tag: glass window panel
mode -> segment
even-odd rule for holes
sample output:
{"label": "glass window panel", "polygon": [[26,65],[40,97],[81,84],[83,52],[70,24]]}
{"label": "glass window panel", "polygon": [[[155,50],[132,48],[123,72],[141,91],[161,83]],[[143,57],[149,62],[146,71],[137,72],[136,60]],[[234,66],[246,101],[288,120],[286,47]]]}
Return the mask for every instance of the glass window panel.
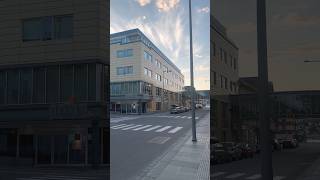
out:
{"label": "glass window panel", "polygon": [[59,101],[58,99],[59,95],[59,67],[57,66],[52,66],[47,68],[47,72],[46,76],[47,80],[46,82],[47,86],[47,102],[50,103],[55,103]]}
{"label": "glass window panel", "polygon": [[4,104],[5,102],[5,90],[6,80],[5,71],[0,71],[0,104]]}
{"label": "glass window panel", "polygon": [[32,18],[34,19],[29,19],[23,20],[23,37],[23,41],[29,41],[36,40],[40,40],[41,32],[41,18]]}
{"label": "glass window panel", "polygon": [[23,104],[31,103],[32,93],[32,69],[30,68],[26,68],[28,69],[23,69],[21,70],[20,87],[20,103]]}
{"label": "glass window panel", "polygon": [[55,38],[57,39],[61,39],[72,38],[73,34],[73,16],[71,15],[66,15],[64,16],[58,16],[54,17],[55,34]]}
{"label": "glass window panel", "polygon": [[96,64],[89,64],[89,71],[88,78],[89,76],[88,86],[89,84],[88,100],[93,101],[97,100],[96,99]]}
{"label": "glass window panel", "polygon": [[8,104],[18,104],[19,82],[19,74],[18,70],[9,70],[8,73],[8,79],[7,86],[8,84],[7,92]]}
{"label": "glass window panel", "polygon": [[34,77],[33,88],[33,102],[36,103],[44,103],[45,101],[45,69],[44,67],[40,67],[38,68],[34,68],[34,72],[33,79]]}
{"label": "glass window panel", "polygon": [[42,32],[42,39],[45,40],[51,40],[52,38],[52,34],[53,26],[52,28],[53,23],[52,16],[46,16],[48,17],[43,17],[42,20],[43,31]]}
{"label": "glass window panel", "polygon": [[61,74],[60,76],[61,80],[60,85],[61,83],[61,99],[60,97],[61,102],[68,102],[73,94],[73,65],[63,65],[65,66],[61,66]]}
{"label": "glass window panel", "polygon": [[79,65],[75,65],[75,95],[76,99],[82,101],[86,101],[87,99],[87,64],[83,64]]}

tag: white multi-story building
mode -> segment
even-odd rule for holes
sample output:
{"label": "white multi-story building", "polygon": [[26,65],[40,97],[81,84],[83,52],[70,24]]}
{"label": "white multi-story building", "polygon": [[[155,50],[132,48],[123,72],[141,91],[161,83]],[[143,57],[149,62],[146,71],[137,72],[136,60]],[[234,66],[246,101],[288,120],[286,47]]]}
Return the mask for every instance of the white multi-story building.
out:
{"label": "white multi-story building", "polygon": [[118,111],[124,113],[142,113],[155,111],[166,110],[173,104],[181,104],[181,92],[184,86],[184,77],[179,68],[160,51],[138,28],[126,31],[117,33],[111,35],[110,44],[110,83],[111,111]]}

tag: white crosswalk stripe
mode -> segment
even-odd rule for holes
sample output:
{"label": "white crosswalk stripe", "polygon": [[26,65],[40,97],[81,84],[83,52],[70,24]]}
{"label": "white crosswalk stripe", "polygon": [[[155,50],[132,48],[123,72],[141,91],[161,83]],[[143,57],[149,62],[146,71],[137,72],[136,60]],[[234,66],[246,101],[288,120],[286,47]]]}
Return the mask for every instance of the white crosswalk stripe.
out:
{"label": "white crosswalk stripe", "polygon": [[212,177],[216,177],[226,174],[226,172],[218,172],[216,173],[212,173],[214,174],[210,176]]}
{"label": "white crosswalk stripe", "polygon": [[142,131],[150,131],[156,129],[160,127],[163,127],[158,125],[144,130]]}
{"label": "white crosswalk stripe", "polygon": [[261,174],[257,174],[250,176],[245,179],[249,179],[252,180],[261,178]]}
{"label": "white crosswalk stripe", "polygon": [[245,175],[245,173],[234,173],[236,174],[231,174],[231,175],[224,177],[230,179],[234,179]]}
{"label": "white crosswalk stripe", "polygon": [[143,126],[132,130],[136,131],[147,128],[153,126],[151,125],[147,125]]}
{"label": "white crosswalk stripe", "polygon": [[174,134],[183,129],[183,127],[177,126],[178,127],[170,126],[154,125],[150,125],[132,124],[121,124],[112,126],[111,125],[111,129],[120,130],[125,130],[123,131],[129,130],[138,131],[140,130],[146,132],[151,132],[149,131],[158,132],[165,132],[165,131],[170,134]]}
{"label": "white crosswalk stripe", "polygon": [[172,134],[177,132],[183,128],[184,127],[177,127],[173,129],[168,132],[168,133],[172,133]]}
{"label": "white crosswalk stripe", "polygon": [[123,129],[120,130],[127,130],[139,127],[143,126],[141,125],[135,125],[133,126],[127,127]]}
{"label": "white crosswalk stripe", "polygon": [[125,125],[116,127],[110,127],[113,129],[118,129],[123,128],[134,125],[135,124],[129,124]]}
{"label": "white crosswalk stripe", "polygon": [[162,132],[172,127],[170,126],[166,126],[162,128],[157,130],[156,132]]}

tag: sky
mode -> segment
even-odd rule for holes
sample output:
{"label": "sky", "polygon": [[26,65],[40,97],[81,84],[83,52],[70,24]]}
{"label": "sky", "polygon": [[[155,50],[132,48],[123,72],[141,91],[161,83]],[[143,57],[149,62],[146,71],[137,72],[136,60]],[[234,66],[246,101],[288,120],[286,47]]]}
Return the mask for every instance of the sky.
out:
{"label": "sky", "polygon": [[[164,54],[172,61],[173,61],[182,72],[185,78],[185,85],[190,85],[190,71],[189,40],[189,27],[188,0],[111,0],[110,17],[110,34],[136,28],[139,28]],[[192,0],[193,45],[194,75],[194,85],[197,90],[208,90],[210,86],[210,28],[209,30],[210,15],[209,8],[210,10],[209,0]]]}
{"label": "sky", "polygon": [[[320,90],[320,63],[304,63],[304,60],[320,60],[320,13],[319,9],[320,5],[320,0],[267,0],[267,25],[268,47],[268,56],[269,80],[273,82],[275,91],[302,90]],[[236,43],[239,48],[239,77],[257,76],[257,47],[256,18],[256,0],[213,0],[211,4],[212,8],[211,12],[227,29],[228,36]]]}

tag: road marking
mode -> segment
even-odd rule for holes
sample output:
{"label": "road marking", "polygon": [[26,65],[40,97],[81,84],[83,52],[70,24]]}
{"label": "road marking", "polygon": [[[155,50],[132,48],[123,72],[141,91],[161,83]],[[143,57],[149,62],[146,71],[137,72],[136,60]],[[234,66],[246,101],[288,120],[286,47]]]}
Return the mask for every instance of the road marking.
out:
{"label": "road marking", "polygon": [[225,177],[225,178],[232,179],[237,178],[241,176],[245,175],[245,173],[237,173],[230,175]]}
{"label": "road marking", "polygon": [[276,176],[272,179],[275,180],[281,180],[287,178],[284,176]]}
{"label": "road marking", "polygon": [[216,172],[218,173],[213,173],[212,177],[216,177],[220,176],[224,174],[226,174],[226,172]]}
{"label": "road marking", "polygon": [[150,131],[158,128],[162,126],[157,125],[157,126],[152,127],[144,130],[145,131]]}
{"label": "road marking", "polygon": [[180,116],[176,116],[173,118],[180,118]]}
{"label": "road marking", "polygon": [[134,125],[136,126],[127,127],[123,129],[120,130],[127,130],[139,127],[143,126],[141,125]]}
{"label": "road marking", "polygon": [[175,133],[183,128],[184,127],[177,127],[173,129],[168,132],[169,133]]}
{"label": "road marking", "polygon": [[113,126],[110,128],[113,128],[126,125],[128,124],[120,124],[118,125]]}
{"label": "road marking", "polygon": [[188,116],[183,116],[180,118],[186,118]]}
{"label": "road marking", "polygon": [[153,125],[148,125],[134,129],[132,130],[136,131],[139,130],[150,127],[151,126]]}
{"label": "road marking", "polygon": [[199,117],[195,117],[195,119],[199,119]]}
{"label": "road marking", "polygon": [[168,137],[156,137],[154,138],[149,141],[148,142],[148,143],[163,144],[172,138]]}
{"label": "road marking", "polygon": [[188,119],[191,119],[193,117],[188,117]]}
{"label": "road marking", "polygon": [[134,125],[135,124],[130,124],[128,125],[127,123],[127,125],[116,127],[111,129],[119,129],[127,127]]}
{"label": "road marking", "polygon": [[172,127],[170,126],[166,126],[162,128],[157,130],[156,132],[162,132]]}
{"label": "road marking", "polygon": [[255,174],[255,175],[248,177],[245,179],[250,179],[250,180],[254,179],[258,179],[261,178],[261,174]]}

